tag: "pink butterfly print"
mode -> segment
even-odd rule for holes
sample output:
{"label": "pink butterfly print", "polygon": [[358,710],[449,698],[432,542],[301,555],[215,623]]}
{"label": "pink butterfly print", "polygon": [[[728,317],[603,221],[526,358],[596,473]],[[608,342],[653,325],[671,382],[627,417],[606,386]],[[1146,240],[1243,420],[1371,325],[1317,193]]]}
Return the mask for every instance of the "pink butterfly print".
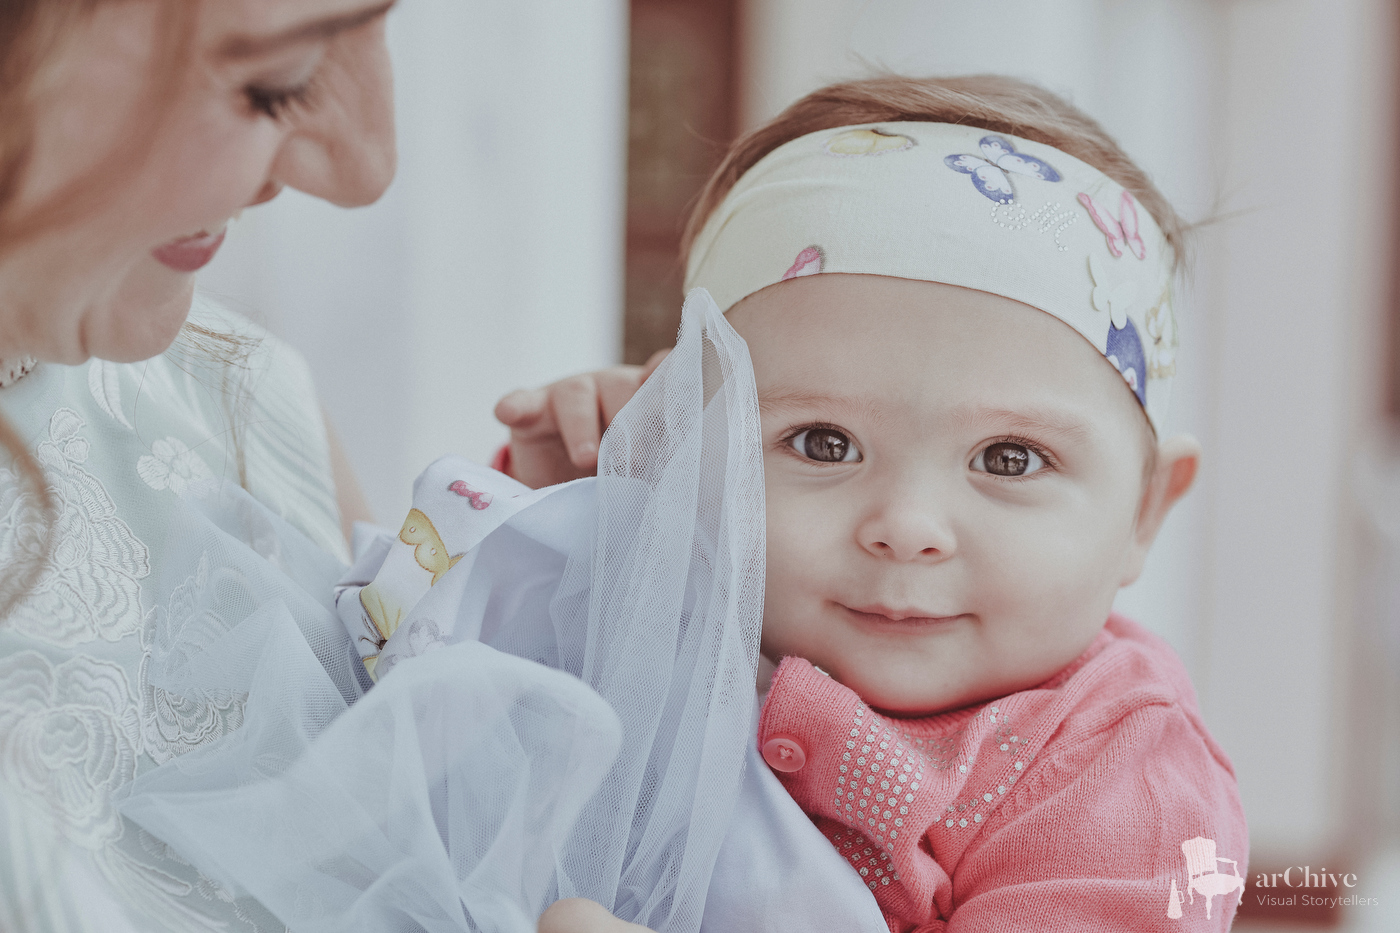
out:
{"label": "pink butterfly print", "polygon": [[462,480],[456,480],[447,488],[452,492],[469,500],[471,507],[475,510],[483,510],[489,507],[493,498],[491,494],[483,491],[475,490]]}
{"label": "pink butterfly print", "polygon": [[810,246],[800,251],[794,263],[782,276],[783,281],[798,277],[820,273],[824,263],[824,257],[820,247]]}
{"label": "pink butterfly print", "polygon": [[1135,201],[1128,192],[1124,191],[1121,196],[1118,217],[1114,218],[1105,206],[1086,193],[1079,193],[1078,200],[1087,210],[1096,226],[1106,237],[1108,249],[1116,259],[1122,255],[1124,244],[1140,261],[1146,257],[1146,246],[1139,233],[1139,220]]}

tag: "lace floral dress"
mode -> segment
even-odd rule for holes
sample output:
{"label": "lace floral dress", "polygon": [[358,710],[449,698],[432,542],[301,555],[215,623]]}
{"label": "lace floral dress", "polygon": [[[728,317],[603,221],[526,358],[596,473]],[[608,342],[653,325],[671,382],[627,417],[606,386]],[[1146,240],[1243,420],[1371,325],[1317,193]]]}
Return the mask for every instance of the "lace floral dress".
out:
{"label": "lace floral dress", "polygon": [[[39,582],[0,624],[0,930],[283,930],[256,902],[232,897],[118,812],[115,804],[133,777],[239,727],[245,696],[231,691],[190,700],[164,693],[148,677],[153,647],[171,629],[207,630],[214,638],[254,605],[254,589],[221,555],[251,548],[276,568],[278,535],[267,533],[275,515],[324,553],[320,576],[334,578],[347,555],[340,532],[325,431],[307,365],[293,350],[248,322],[197,300],[193,320],[211,330],[247,337],[253,348],[246,359],[221,363],[213,353],[178,347],[155,359],[130,365],[95,360],[76,367],[44,364],[0,393],[0,407],[44,469],[57,512],[56,547]],[[14,585],[42,536],[42,514],[7,458],[0,457],[0,589]],[[179,516],[191,514],[227,480],[239,483],[267,511],[244,523],[244,534],[189,541]]]}

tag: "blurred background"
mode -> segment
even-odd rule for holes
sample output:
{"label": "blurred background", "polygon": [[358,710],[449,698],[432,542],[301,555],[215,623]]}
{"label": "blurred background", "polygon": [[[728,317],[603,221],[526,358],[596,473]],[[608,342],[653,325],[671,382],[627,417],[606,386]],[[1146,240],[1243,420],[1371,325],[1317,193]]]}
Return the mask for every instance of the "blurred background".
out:
{"label": "blurred background", "polygon": [[[687,206],[730,140],[822,84],[886,70],[910,75],[1002,72],[1035,80],[1070,99],[1107,127],[1187,218],[1200,221],[1190,282],[1177,307],[1183,330],[1173,421],[1205,444],[1202,481],[1166,528],[1142,580],[1122,594],[1119,606],[1171,640],[1191,671],[1208,725],[1234,761],[1251,830],[1250,880],[1236,929],[1299,927],[1400,931],[1400,379],[1400,311],[1395,238],[1399,17],[1394,0],[1007,0],[994,4],[921,0],[476,0],[404,0],[390,21],[398,77],[400,173],[381,203],[349,214],[291,192],[245,215],[200,283],[207,293],[264,324],[302,350],[381,523],[396,525],[408,506],[413,476],[448,451],[486,461],[506,437],[490,410],[502,393],[621,361],[637,362],[673,338],[681,300],[678,242]],[[1258,905],[1255,876],[1291,867],[1357,875],[1354,889],[1292,892],[1372,899],[1354,908]]]}

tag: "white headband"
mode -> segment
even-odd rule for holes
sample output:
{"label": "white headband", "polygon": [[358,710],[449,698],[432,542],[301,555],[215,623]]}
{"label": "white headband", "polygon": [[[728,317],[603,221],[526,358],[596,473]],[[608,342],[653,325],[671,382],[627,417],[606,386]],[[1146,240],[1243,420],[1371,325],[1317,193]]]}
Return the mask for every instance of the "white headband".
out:
{"label": "white headband", "polygon": [[1082,334],[1120,371],[1159,433],[1167,408],[1178,336],[1170,300],[1175,255],[1155,222],[1121,186],[1091,166],[1049,146],[972,127],[928,122],[896,122],[822,130],[781,145],[745,173],[710,217],[690,253],[685,288],[706,287],[724,312],[743,298],[781,280],[822,272],[875,274],[963,286],[1010,298],[1052,314]]}

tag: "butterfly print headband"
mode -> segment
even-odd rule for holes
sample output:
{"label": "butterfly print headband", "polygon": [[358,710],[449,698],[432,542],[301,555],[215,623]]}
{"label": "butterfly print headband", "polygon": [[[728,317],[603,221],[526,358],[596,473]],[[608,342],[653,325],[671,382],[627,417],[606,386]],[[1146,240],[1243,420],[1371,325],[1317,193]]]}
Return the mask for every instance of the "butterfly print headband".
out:
{"label": "butterfly print headband", "polygon": [[1171,298],[1175,255],[1149,213],[1121,186],[1096,169],[1059,150],[1032,141],[960,125],[920,122],[900,122],[834,128],[813,133],[777,147],[743,175],[707,222],[691,251],[685,288],[704,286],[725,311],[748,295],[787,279],[828,272],[876,274],[959,285],[1014,299],[1058,317],[1088,339],[1121,374],[1158,432],[1166,413],[1178,339]]}

